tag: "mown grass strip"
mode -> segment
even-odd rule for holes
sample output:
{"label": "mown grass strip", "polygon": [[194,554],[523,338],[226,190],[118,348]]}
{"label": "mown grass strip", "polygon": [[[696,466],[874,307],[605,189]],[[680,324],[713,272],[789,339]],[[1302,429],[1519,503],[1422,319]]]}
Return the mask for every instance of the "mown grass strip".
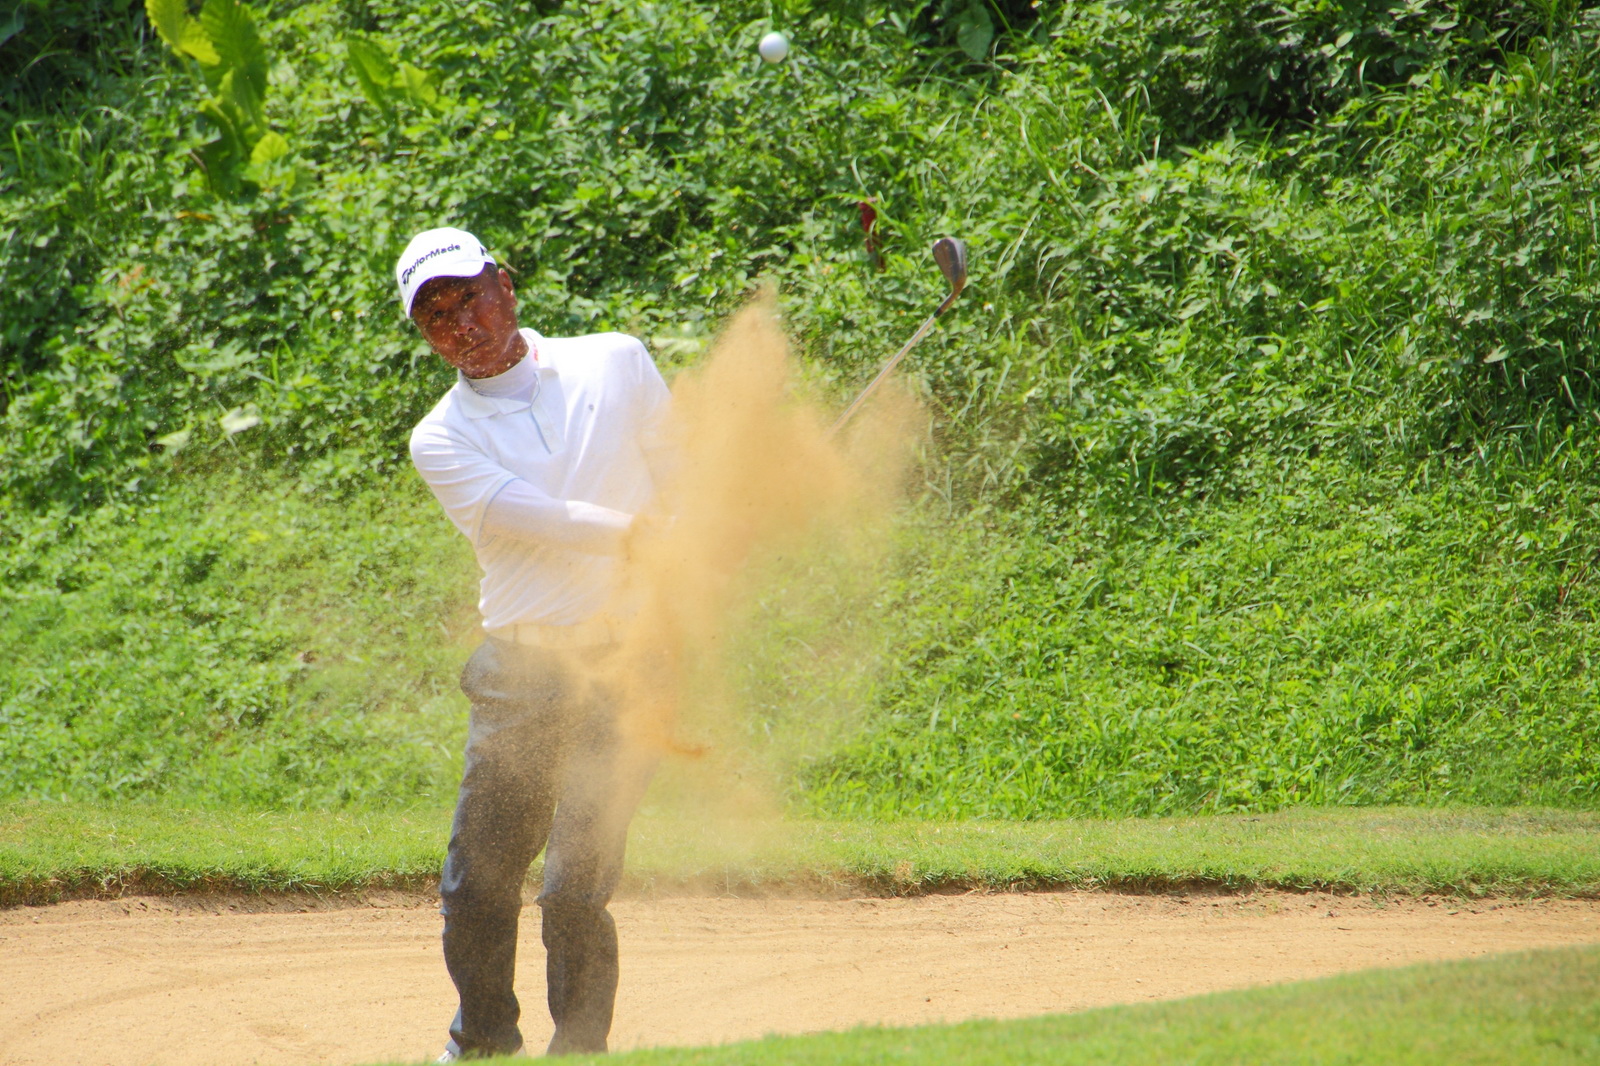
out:
{"label": "mown grass strip", "polygon": [[0,805],[0,906],[134,893],[165,893],[243,890],[254,892],[335,891],[377,887],[422,886],[437,878],[448,816],[435,811],[393,812],[257,812],[21,802]]}
{"label": "mown grass strip", "polygon": [[[794,885],[828,892],[913,893],[963,888],[1101,888],[1140,892],[1203,887],[1242,890],[1258,887],[1372,892],[1600,896],[1600,813],[1540,810],[1424,810],[1391,808],[1294,811],[1267,816],[1095,821],[900,823],[715,820],[648,810],[635,822],[630,858],[631,890],[739,892]],[[281,812],[201,811],[146,806],[13,803],[0,805],[0,906],[123,893],[231,890],[339,892],[378,887],[424,887],[437,878],[450,820],[447,811]]]}
{"label": "mown grass strip", "polygon": [[889,823],[854,822],[820,827],[810,836],[809,867],[834,870],[881,887],[915,890],[967,884],[1028,888],[1070,886],[1155,891],[1187,887],[1321,889],[1370,892],[1448,892],[1469,895],[1596,894],[1600,889],[1600,816],[1590,813],[1526,810],[1333,809],[1283,812],[1271,815],[1041,822]]}
{"label": "mown grass strip", "polygon": [[1375,971],[1274,987],[1208,995],[1167,1003],[1112,1008],[1009,1022],[986,1021],[908,1029],[875,1029],[761,1040],[708,1048],[645,1050],[606,1057],[617,1066],[791,1066],[905,1063],[1022,1064],[1168,1064],[1232,1066],[1239,1063],[1308,1065],[1366,1063],[1406,1066],[1593,1063],[1600,1057],[1600,948],[1532,952],[1480,960]]}

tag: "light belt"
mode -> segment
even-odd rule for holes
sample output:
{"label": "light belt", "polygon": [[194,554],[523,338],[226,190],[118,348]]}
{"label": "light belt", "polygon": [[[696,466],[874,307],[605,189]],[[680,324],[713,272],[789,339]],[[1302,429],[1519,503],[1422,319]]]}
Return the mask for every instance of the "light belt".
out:
{"label": "light belt", "polygon": [[621,626],[617,619],[609,615],[601,615],[574,625],[546,625],[523,623],[485,629],[487,633],[496,639],[515,644],[558,650],[595,647],[620,642]]}

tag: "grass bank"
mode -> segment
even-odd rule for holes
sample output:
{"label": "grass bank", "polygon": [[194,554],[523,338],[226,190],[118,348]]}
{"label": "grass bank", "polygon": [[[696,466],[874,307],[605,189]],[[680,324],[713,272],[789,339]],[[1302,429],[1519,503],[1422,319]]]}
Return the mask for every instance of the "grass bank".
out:
{"label": "grass bank", "polygon": [[[1310,889],[1366,892],[1600,896],[1600,815],[1560,811],[1367,809],[1173,819],[1073,820],[1025,823],[969,822],[710,821],[649,809],[634,823],[627,890],[741,892],[792,890],[901,894],[963,888],[999,889],[1069,887],[1146,891],[1196,887]],[[12,803],[0,806],[0,904],[38,903],[83,896],[220,890],[337,892],[384,886],[430,886],[438,873],[448,826],[448,812],[255,812],[182,810],[155,806]]]}
{"label": "grass bank", "polygon": [[1153,508],[1138,519],[1083,508],[1046,523],[1016,522],[977,533],[969,522],[919,543],[884,591],[879,611],[896,628],[864,727],[801,771],[813,813],[846,818],[1024,818],[1259,812],[1294,806],[1430,805],[1595,807],[1600,791],[1600,720],[1591,712],[1600,691],[1600,597],[1589,536],[1600,513],[1600,466],[1585,447],[1552,456],[1501,454],[1495,473],[1432,462],[1407,471],[1365,469],[1344,461],[1307,460],[1248,494]]}
{"label": "grass bank", "polygon": [[[28,6],[0,60],[0,225],[31,237],[0,246],[0,798],[324,809],[447,804],[464,724],[454,676],[473,634],[471,559],[406,467],[405,435],[451,379],[395,309],[390,267],[411,232],[446,221],[471,227],[516,274],[527,323],[550,335],[618,328],[644,337],[666,367],[689,365],[762,276],[778,284],[786,324],[817,386],[850,397],[941,292],[926,247],[947,232],[971,244],[969,289],[905,365],[934,426],[922,501],[961,528],[929,528],[867,612],[823,603],[824,647],[776,600],[738,696],[755,747],[811,721],[845,725],[800,751],[784,798],[817,817],[889,819],[1173,816],[1328,806],[1600,806],[1600,584],[1600,388],[1593,293],[1600,287],[1600,224],[1592,177],[1600,151],[1600,23],[1592,0],[1484,5],[1438,20],[1411,5],[1376,5],[1360,28],[1321,0],[1242,8],[1208,1],[934,5],[963,18],[906,21],[876,1],[550,4],[480,6],[469,19],[441,0],[240,6],[221,53],[259,74],[257,148],[208,140],[223,72],[175,51],[125,0]],[[794,35],[787,65],[762,65],[753,46],[769,28]],[[819,683],[830,662],[872,652],[837,691]],[[973,25],[1009,5],[1016,25]]]}
{"label": "grass bank", "polygon": [[1283,986],[1209,995],[1169,1003],[1111,1008],[1011,1022],[984,1021],[909,1029],[874,1029],[747,1042],[712,1048],[649,1050],[610,1056],[604,1061],[632,1066],[785,1066],[945,1062],[973,1064],[1070,1063],[1080,1066],[1133,1063],[1202,1066],[1243,1063],[1308,1065],[1382,1062],[1390,1066],[1590,1063],[1600,1056],[1600,948],[1531,952],[1489,959],[1368,972]]}
{"label": "grass bank", "polygon": [[[1064,517],[1054,531],[1021,519],[960,520],[927,499],[909,511],[893,564],[847,588],[833,567],[768,574],[740,623],[713,735],[690,737],[737,756],[806,815],[836,819],[1015,819],[1257,813],[1300,806],[1595,807],[1600,777],[1600,720],[1589,712],[1600,692],[1600,591],[1587,560],[1600,506],[1600,468],[1577,446],[1548,462],[1528,458],[1518,479],[1458,478],[1442,467],[1403,476],[1319,461],[1264,492],[1175,507],[1135,529],[1094,514]],[[68,531],[45,520],[0,555],[14,579],[0,584],[0,797],[271,809],[438,808],[452,800],[467,710],[455,679],[477,636],[472,557],[413,474],[335,494],[288,474],[222,466],[192,471],[140,510],[100,509]]]}
{"label": "grass bank", "polygon": [[0,674],[0,796],[117,801],[154,793],[176,798],[175,803],[277,808],[368,803],[385,796],[407,805],[448,803],[459,768],[465,702],[455,682],[476,630],[471,556],[412,473],[363,491],[335,493],[298,480],[230,468],[201,470],[132,512],[103,507],[70,529],[44,518],[18,543],[0,551],[12,576],[0,589],[0,638],[10,650]]}

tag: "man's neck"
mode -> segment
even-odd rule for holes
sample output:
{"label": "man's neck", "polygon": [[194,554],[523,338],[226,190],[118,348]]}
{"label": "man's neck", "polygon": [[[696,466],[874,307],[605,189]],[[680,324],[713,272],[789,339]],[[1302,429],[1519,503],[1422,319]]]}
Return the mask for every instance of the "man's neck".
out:
{"label": "man's neck", "polygon": [[495,375],[483,378],[466,378],[468,385],[480,395],[501,398],[527,398],[535,387],[538,377],[538,363],[536,351],[519,332],[519,338],[522,342],[523,354],[506,369]]}
{"label": "man's neck", "polygon": [[524,362],[532,351],[531,347],[521,329],[518,329],[514,337],[513,344],[509,346],[507,350],[511,359],[502,367],[480,377],[467,376],[469,381],[483,381],[492,380],[508,373],[514,368]]}

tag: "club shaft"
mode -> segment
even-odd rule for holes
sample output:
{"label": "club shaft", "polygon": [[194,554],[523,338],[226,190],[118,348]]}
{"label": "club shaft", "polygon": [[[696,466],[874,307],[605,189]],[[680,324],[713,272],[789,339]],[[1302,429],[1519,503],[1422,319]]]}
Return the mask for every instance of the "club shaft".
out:
{"label": "club shaft", "polygon": [[898,352],[889,360],[875,377],[862,391],[829,430],[829,436],[836,434],[851,418],[858,409],[870,396],[901,360],[931,329],[941,314],[953,300],[953,294],[951,299],[947,299],[919,328]]}
{"label": "club shaft", "polygon": [[965,242],[955,238],[944,237],[934,243],[933,254],[951,288],[949,293],[934,312],[859,394],[829,430],[828,437],[837,434],[903,358],[931,329],[939,317],[953,304],[965,285],[967,275]]}

